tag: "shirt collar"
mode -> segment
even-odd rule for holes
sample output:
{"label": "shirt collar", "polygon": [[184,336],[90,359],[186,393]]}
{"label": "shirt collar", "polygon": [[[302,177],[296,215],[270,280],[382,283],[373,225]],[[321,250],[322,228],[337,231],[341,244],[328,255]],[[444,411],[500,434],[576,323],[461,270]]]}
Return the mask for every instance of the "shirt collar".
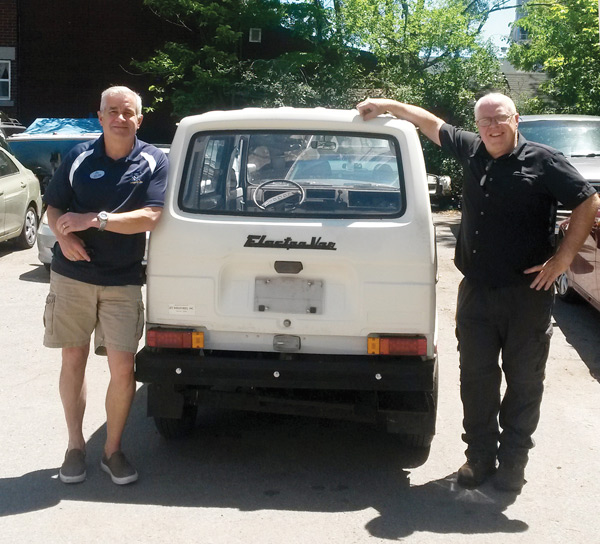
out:
{"label": "shirt collar", "polygon": [[[135,135],[134,145],[131,151],[127,156],[120,159],[116,162],[122,161],[126,161],[133,162],[139,161],[139,156],[142,145]],[[103,134],[93,143],[94,153],[99,157],[107,157],[105,151],[104,136]]]}
{"label": "shirt collar", "polygon": [[[524,160],[524,149],[528,142],[524,136],[518,131],[518,138],[516,147],[509,153],[498,158],[501,159],[514,157],[518,160]],[[479,156],[488,160],[492,158],[490,154],[487,151],[480,136],[479,135],[473,146],[473,150],[471,154],[471,158]]]}

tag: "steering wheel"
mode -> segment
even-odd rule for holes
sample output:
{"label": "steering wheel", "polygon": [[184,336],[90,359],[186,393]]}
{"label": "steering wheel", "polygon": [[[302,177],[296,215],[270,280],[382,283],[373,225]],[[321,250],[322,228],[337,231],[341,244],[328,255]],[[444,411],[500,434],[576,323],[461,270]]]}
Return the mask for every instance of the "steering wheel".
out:
{"label": "steering wheel", "polygon": [[[277,204],[299,193],[300,197],[299,201],[295,206],[301,205],[306,200],[306,191],[301,185],[293,181],[284,179],[274,179],[263,182],[256,187],[253,193],[253,200],[256,206],[263,210],[269,207]],[[264,197],[264,187],[273,184],[282,184],[284,183],[293,186],[288,190],[282,189],[282,192],[262,202],[262,204],[258,202],[257,197],[260,190]]]}

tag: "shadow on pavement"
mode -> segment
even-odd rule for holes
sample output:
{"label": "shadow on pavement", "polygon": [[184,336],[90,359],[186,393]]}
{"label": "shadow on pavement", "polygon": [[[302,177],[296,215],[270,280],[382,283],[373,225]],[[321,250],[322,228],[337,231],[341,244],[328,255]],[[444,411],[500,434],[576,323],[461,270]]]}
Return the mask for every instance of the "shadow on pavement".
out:
{"label": "shadow on pavement", "polygon": [[454,248],[456,244],[456,240],[460,226],[460,222],[461,216],[459,212],[455,212],[448,214],[434,214],[433,217],[434,223],[436,227],[436,241],[439,246]]}
{"label": "shadow on pavement", "polygon": [[557,298],[554,308],[553,315],[557,325],[563,333],[568,343],[572,345],[588,368],[592,377],[600,383],[600,334],[600,313],[582,299],[580,303],[567,303]]}
{"label": "shadow on pavement", "polygon": [[32,264],[33,269],[20,275],[19,278],[22,281],[32,282],[39,283],[43,283],[50,284],[50,277],[49,273],[46,269],[42,264]]}
{"label": "shadow on pavement", "polygon": [[24,251],[16,246],[14,240],[11,240],[0,242],[0,258],[1,258],[14,252]]}
{"label": "shadow on pavement", "polygon": [[137,393],[124,441],[126,451],[140,473],[140,481],[129,486],[116,486],[98,467],[105,435],[105,427],[98,429],[88,442],[87,456],[88,460],[87,480],[80,484],[64,485],[57,478],[58,466],[42,469],[16,477],[0,479],[0,516],[9,516],[53,507],[64,500],[74,501],[159,505],[179,507],[234,508],[241,511],[280,510],[322,512],[345,512],[374,508],[379,514],[364,527],[371,536],[393,540],[421,531],[468,534],[525,532],[528,527],[524,522],[508,519],[502,512],[515,501],[516,495],[496,492],[487,482],[480,490],[468,491],[456,486],[455,474],[420,486],[410,486],[409,473],[403,468],[421,465],[429,452],[402,449],[395,437],[361,424],[276,415],[218,411],[201,413],[196,430],[190,437],[177,441],[166,441],[158,435],[151,419],[145,417],[146,391],[144,386]]}

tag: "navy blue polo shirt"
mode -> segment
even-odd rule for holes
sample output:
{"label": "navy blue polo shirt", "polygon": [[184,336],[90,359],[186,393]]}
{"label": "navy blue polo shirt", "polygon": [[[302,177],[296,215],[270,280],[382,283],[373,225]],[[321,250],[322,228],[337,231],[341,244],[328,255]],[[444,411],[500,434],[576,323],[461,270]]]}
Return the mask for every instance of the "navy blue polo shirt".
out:
{"label": "navy blue polo shirt", "polygon": [[[106,211],[110,213],[128,212],[145,207],[163,207],[167,179],[168,161],[164,153],[156,147],[136,139],[133,149],[128,156],[115,161],[105,154],[104,135],[96,140],[82,143],[74,147],[64,158],[49,184],[43,198],[47,204],[66,212],[82,213]],[[52,270],[67,277],[80,281],[97,285],[141,285],[143,281],[142,261],[145,249],[145,233],[126,235],[90,228],[75,234],[82,239],[92,261],[70,261],[63,256],[58,243],[54,247]]]}
{"label": "navy blue polo shirt", "polygon": [[557,201],[569,209],[574,208],[595,193],[595,189],[587,182],[559,151],[544,145],[528,141],[519,133],[517,146],[512,152],[496,159],[491,157],[477,134],[444,124],[440,130],[441,147],[452,155],[461,163],[464,173],[462,201],[462,219],[455,254],[455,264],[465,277],[479,284],[494,287],[531,283],[535,275],[524,275],[525,269],[542,264],[553,256]]}

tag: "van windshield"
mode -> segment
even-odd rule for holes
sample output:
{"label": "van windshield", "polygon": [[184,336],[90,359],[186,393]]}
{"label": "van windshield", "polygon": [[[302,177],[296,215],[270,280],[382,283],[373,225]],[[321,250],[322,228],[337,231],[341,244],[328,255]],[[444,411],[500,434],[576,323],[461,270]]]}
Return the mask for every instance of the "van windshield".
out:
{"label": "van windshield", "polygon": [[402,165],[398,143],[393,138],[381,135],[346,133],[269,131],[240,133],[226,132],[197,134],[190,144],[179,197],[179,205],[182,210],[194,213],[215,213],[219,214],[320,217],[397,216],[404,211],[404,183]]}

